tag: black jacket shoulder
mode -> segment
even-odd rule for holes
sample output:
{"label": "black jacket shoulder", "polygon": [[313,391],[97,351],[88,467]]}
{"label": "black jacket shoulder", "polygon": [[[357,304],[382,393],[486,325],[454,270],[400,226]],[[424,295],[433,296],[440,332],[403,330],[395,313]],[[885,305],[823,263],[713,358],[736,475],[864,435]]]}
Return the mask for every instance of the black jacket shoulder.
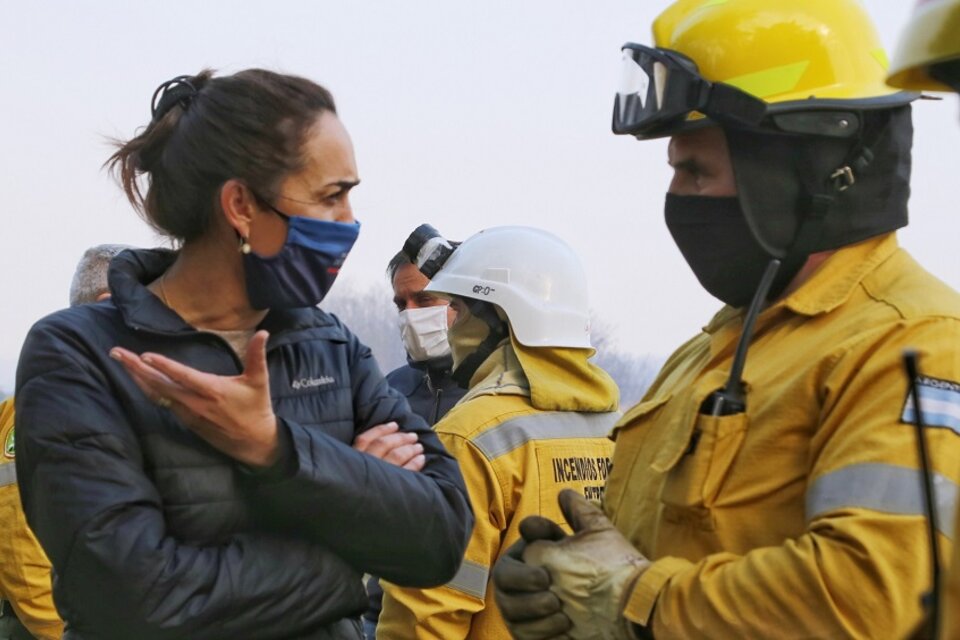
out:
{"label": "black jacket shoulder", "polygon": [[[175,257],[168,251],[139,251],[122,253],[110,267],[111,301],[56,312],[33,326],[22,350],[17,376],[18,476],[27,519],[50,557],[56,573],[55,598],[73,638],[193,638],[249,637],[257,629],[270,629],[274,637],[302,638],[344,627],[340,621],[358,615],[365,607],[361,573],[378,573],[401,585],[426,586],[447,582],[457,570],[473,524],[460,469],[422,419],[412,413],[404,397],[388,387],[369,350],[337,318],[318,309],[271,311],[261,325],[271,333],[267,350],[272,404],[293,456],[288,472],[280,478],[256,477],[198,437],[168,410],[151,403],[108,353],[113,346],[160,353],[202,371],[219,375],[237,375],[243,366],[231,348],[216,335],[194,330],[144,287],[166,269]],[[418,434],[428,461],[422,473],[408,472],[357,451],[350,446],[358,433],[391,420]]]}

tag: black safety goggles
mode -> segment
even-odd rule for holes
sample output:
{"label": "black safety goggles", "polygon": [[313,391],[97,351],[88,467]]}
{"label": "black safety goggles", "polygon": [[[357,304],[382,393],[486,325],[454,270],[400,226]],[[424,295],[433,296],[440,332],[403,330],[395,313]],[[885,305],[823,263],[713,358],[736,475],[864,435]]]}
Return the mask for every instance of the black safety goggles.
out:
{"label": "black safety goggles", "polygon": [[696,63],[679,52],[631,43],[622,46],[622,72],[621,85],[615,100],[613,119],[613,133],[649,137],[668,135],[700,114],[718,122],[751,126],[758,125],[767,113],[767,103],[731,85],[707,80],[701,76]]}

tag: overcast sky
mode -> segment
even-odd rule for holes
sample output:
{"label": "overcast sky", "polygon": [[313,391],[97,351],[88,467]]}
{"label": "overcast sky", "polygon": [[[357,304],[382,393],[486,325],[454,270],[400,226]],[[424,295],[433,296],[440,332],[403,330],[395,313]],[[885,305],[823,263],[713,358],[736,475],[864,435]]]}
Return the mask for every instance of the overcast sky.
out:
{"label": "overcast sky", "polygon": [[[663,141],[643,143],[610,134],[610,114],[619,71],[619,46],[627,40],[648,42],[651,19],[668,3],[651,0],[313,1],[289,2],[161,1],[31,2],[0,0],[2,80],[0,85],[3,205],[2,239],[3,311],[0,315],[0,388],[12,390],[15,364],[24,335],[35,320],[65,305],[74,265],[86,247],[109,241],[150,247],[161,242],[134,213],[101,166],[110,152],[106,137],[129,137],[148,121],[150,96],[159,82],[209,66],[227,73],[256,65],[306,76],[330,87],[355,144],[362,184],[354,193],[354,211],[364,228],[338,285],[374,282],[413,226],[428,220],[450,238],[463,238],[486,226],[524,224],[547,228],[570,242],[586,262],[595,312],[614,327],[622,348],[664,356],[703,325],[720,305],[699,287],[662,224],[663,196],[669,178]],[[956,98],[917,104],[911,227],[901,233],[901,241],[931,272],[960,289],[960,219],[955,192],[960,176],[960,130]],[[890,52],[912,3],[889,0],[866,0]]]}

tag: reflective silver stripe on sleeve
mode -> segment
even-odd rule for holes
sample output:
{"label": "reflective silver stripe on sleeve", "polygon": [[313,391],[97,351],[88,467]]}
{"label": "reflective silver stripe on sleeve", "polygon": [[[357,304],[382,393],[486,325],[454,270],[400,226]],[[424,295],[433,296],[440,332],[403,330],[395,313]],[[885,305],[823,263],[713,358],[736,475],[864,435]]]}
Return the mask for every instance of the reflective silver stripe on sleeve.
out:
{"label": "reflective silver stripe on sleeve", "polygon": [[472,440],[473,444],[485,454],[488,459],[494,459],[511,451],[532,440],[575,438],[603,437],[608,435],[619,416],[618,412],[601,413],[550,412],[522,416],[507,421],[483,433]]}
{"label": "reflective silver stripe on sleeve", "polygon": [[489,568],[483,565],[464,559],[457,573],[451,581],[446,584],[447,587],[460,591],[477,598],[481,600],[485,599],[489,573]]}
{"label": "reflective silver stripe on sleeve", "polygon": [[[807,522],[829,511],[845,508],[860,508],[889,513],[921,516],[925,515],[921,470],[880,463],[864,463],[841,468],[818,478],[807,492],[806,501]],[[932,476],[939,532],[952,539],[958,495],[958,486],[950,479],[935,472]]]}
{"label": "reflective silver stripe on sleeve", "polygon": [[16,469],[15,465],[12,461],[8,463],[0,464],[0,487],[17,483]]}

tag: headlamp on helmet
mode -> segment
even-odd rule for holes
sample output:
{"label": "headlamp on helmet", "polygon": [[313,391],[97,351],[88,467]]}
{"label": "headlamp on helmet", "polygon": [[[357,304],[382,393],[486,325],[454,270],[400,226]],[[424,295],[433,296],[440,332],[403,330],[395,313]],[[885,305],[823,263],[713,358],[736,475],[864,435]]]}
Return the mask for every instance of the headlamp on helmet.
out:
{"label": "headlamp on helmet", "polygon": [[446,240],[434,227],[428,224],[422,224],[413,231],[405,242],[402,251],[427,279],[432,279],[443,266],[453,253],[459,243]]}

